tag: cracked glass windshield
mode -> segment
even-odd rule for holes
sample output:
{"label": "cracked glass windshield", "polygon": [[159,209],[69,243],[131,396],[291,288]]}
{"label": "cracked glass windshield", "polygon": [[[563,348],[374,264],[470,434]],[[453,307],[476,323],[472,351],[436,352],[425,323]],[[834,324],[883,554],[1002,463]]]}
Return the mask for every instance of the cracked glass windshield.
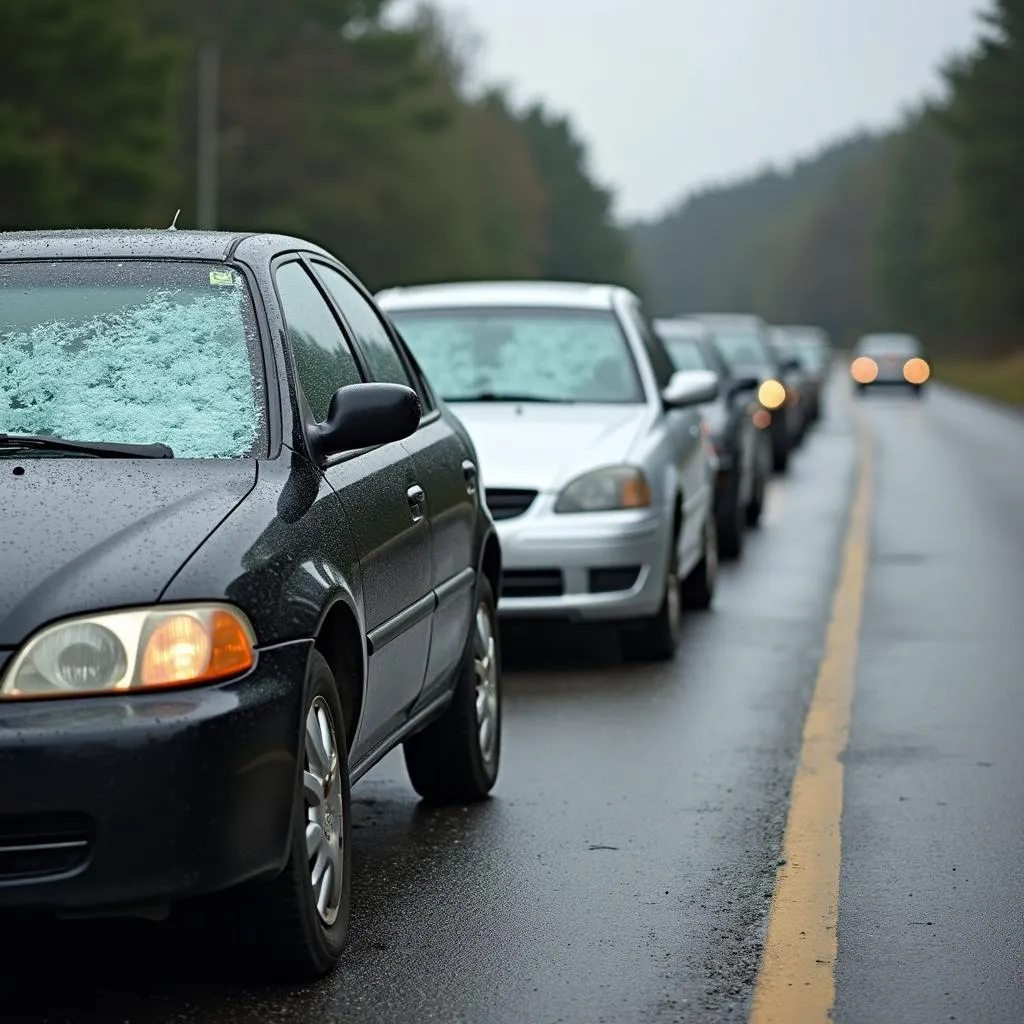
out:
{"label": "cracked glass windshield", "polygon": [[633,357],[613,313],[602,310],[499,310],[475,309],[466,311],[394,312],[390,315],[438,392],[448,401],[500,400],[626,404],[643,402],[643,394]]}
{"label": "cracked glass windshield", "polygon": [[10,264],[0,269],[0,433],[45,435],[76,440],[138,444],[165,443],[181,458],[224,458],[251,455],[260,429],[262,400],[255,383],[253,351],[257,340],[245,281],[235,272],[207,263],[67,263]]}

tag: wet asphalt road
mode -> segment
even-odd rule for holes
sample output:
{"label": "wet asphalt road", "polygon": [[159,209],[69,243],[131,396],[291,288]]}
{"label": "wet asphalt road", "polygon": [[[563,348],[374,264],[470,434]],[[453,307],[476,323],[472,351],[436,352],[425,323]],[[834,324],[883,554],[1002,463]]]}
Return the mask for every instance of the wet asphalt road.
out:
{"label": "wet asphalt road", "polygon": [[[22,944],[9,923],[0,934],[0,1021],[164,1024],[466,1021],[483,1024],[740,1021],[748,1012],[806,709],[821,656],[856,470],[858,439],[844,386],[838,381],[829,415],[771,491],[764,526],[750,537],[742,563],[723,567],[715,611],[689,618],[678,660],[666,668],[626,668],[602,632],[506,634],[505,758],[495,797],[484,806],[436,812],[419,809],[398,753],[390,756],[356,788],[353,909],[349,949],[337,974],[305,991],[244,987],[226,977],[205,931],[193,925],[64,925]],[[1024,555],[1024,419],[938,390],[919,403],[900,395],[873,396],[860,406],[877,443],[873,538],[846,782],[836,1019],[850,1024],[955,1020],[1015,1024],[1024,1018],[1021,893],[1024,881]]]}

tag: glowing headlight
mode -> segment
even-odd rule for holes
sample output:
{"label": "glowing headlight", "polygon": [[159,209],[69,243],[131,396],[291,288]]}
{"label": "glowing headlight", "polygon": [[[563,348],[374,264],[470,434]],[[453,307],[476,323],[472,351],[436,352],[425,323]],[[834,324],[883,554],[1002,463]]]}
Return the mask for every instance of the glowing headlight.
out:
{"label": "glowing headlight", "polygon": [[926,360],[918,357],[910,358],[904,365],[903,370],[904,379],[909,383],[913,385],[920,385],[925,383],[930,377],[930,367]]}
{"label": "glowing headlight", "polygon": [[566,486],[557,500],[553,510],[557,513],[590,512],[649,507],[652,502],[650,486],[639,469],[628,466],[606,467],[589,473],[575,479]]}
{"label": "glowing headlight", "polygon": [[776,410],[785,403],[787,396],[786,387],[780,382],[770,378],[762,383],[758,391],[758,399],[767,410]]}
{"label": "glowing headlight", "polygon": [[4,673],[0,689],[0,699],[31,699],[82,696],[208,683],[244,673],[254,665],[255,634],[244,613],[227,605],[213,603],[98,614],[50,625],[29,640]]}
{"label": "glowing headlight", "polygon": [[870,384],[877,378],[879,371],[877,363],[872,359],[866,356],[862,356],[855,359],[852,363],[850,369],[851,376],[856,383],[861,384]]}

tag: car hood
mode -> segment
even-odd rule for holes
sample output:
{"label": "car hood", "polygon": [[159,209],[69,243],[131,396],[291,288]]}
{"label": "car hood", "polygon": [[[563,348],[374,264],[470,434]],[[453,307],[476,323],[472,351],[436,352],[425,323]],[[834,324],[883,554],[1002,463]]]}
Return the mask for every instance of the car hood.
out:
{"label": "car hood", "polygon": [[0,506],[3,510],[0,549],[0,648],[17,646],[27,635],[53,619],[97,609],[153,603],[181,565],[251,490],[256,480],[256,460],[136,460],[73,458],[0,458]]}
{"label": "car hood", "polygon": [[649,425],[651,413],[645,405],[564,405],[533,403],[457,403],[450,407],[467,427],[479,455],[482,479],[485,487],[529,488],[543,491],[557,489],[582,472],[626,460],[635,441]]}

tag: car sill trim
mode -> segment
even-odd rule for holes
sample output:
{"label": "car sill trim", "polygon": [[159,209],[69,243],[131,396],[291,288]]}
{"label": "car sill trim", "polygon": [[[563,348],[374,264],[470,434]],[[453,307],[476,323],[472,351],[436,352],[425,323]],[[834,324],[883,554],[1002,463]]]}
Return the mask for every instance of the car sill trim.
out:
{"label": "car sill trim", "polygon": [[452,692],[446,692],[414,714],[402,727],[375,747],[356,764],[350,766],[350,780],[353,785],[366,774],[409,735],[424,724],[449,703],[452,697]]}

